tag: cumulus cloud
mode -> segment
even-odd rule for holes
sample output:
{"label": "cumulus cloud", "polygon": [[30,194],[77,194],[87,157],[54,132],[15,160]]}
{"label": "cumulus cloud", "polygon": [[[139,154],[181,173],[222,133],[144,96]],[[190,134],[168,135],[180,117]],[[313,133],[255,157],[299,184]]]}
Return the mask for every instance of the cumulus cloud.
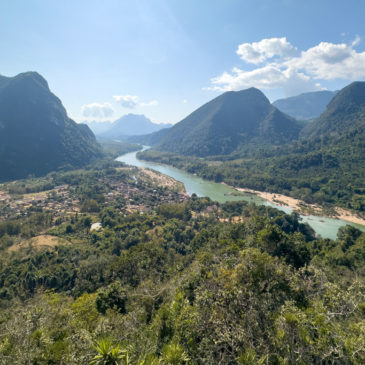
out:
{"label": "cumulus cloud", "polygon": [[212,86],[207,89],[224,91],[231,90],[237,90],[253,86],[262,89],[272,89],[281,88],[287,96],[294,95],[300,92],[312,91],[322,89],[320,82],[324,80],[342,79],[347,80],[355,80],[365,76],[365,52],[358,52],[353,48],[361,41],[358,35],[351,44],[322,42],[315,46],[300,52],[284,38],[264,39],[259,42],[241,44],[238,48],[237,53],[241,59],[257,66],[252,71],[236,67],[230,72],[226,72],[211,79]]}
{"label": "cumulus cloud", "polygon": [[306,51],[301,52],[300,57],[294,58],[284,63],[284,66],[288,66],[297,70],[302,70],[316,79],[330,80],[335,78],[353,80],[365,76],[365,52],[359,53],[354,49],[352,44],[348,45],[343,43],[339,44],[335,44],[326,42],[321,42],[316,46],[311,48]]}
{"label": "cumulus cloud", "polygon": [[270,89],[283,88],[287,94],[295,93],[298,87],[303,92],[307,91],[320,90],[321,88],[319,84],[312,81],[310,77],[301,72],[297,72],[293,69],[289,68],[283,70],[279,67],[270,63],[269,65],[250,71],[244,71],[238,68],[234,68],[231,73],[225,73],[211,80],[212,84],[214,85],[211,89],[220,91],[239,90],[243,88],[254,87],[261,89]]}
{"label": "cumulus cloud", "polygon": [[113,97],[115,101],[125,108],[134,109],[138,104],[138,100],[139,100],[138,96],[132,95],[114,95]]}
{"label": "cumulus cloud", "polygon": [[157,100],[153,100],[148,102],[141,102],[139,101],[139,97],[135,95],[114,95],[113,97],[116,102],[122,106],[126,108],[133,109],[137,107],[137,106],[144,107],[158,106],[158,102]]}
{"label": "cumulus cloud", "polygon": [[290,44],[285,37],[279,38],[264,39],[259,42],[248,43],[244,43],[238,46],[237,53],[241,59],[249,63],[258,64],[263,62],[276,56],[285,58],[287,57],[291,57],[297,54],[297,49]]}
{"label": "cumulus cloud", "polygon": [[114,109],[110,103],[104,103],[102,104],[97,102],[85,105],[82,106],[82,112],[83,116],[87,118],[91,118],[102,119],[111,117],[114,113]]}

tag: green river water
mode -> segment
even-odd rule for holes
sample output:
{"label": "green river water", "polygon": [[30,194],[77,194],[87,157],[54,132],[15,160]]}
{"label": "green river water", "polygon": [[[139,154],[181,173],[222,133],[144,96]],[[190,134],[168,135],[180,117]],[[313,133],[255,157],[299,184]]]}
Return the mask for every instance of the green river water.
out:
{"label": "green river water", "polygon": [[[136,156],[137,152],[131,152],[118,157],[117,160],[132,166],[149,168],[171,177],[185,184],[186,193],[190,195],[194,193],[200,197],[205,196],[221,203],[229,201],[246,201],[277,208],[287,213],[294,211],[289,207],[276,205],[258,196],[252,194],[248,194],[237,196],[231,194],[237,194],[236,190],[226,185],[209,181],[188,173],[176,168],[165,165],[139,160]],[[308,216],[301,216],[302,222],[306,222],[315,230],[317,234],[325,238],[336,239],[338,229],[342,226],[349,224],[365,232],[365,226],[360,225],[337,219],[310,215]]]}

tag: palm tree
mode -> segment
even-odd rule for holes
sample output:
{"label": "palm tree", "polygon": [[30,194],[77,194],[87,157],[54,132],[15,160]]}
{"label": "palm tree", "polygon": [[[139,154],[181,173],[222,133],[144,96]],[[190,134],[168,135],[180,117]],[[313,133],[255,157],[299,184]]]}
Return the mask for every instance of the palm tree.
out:
{"label": "palm tree", "polygon": [[173,365],[177,365],[188,364],[189,362],[189,358],[186,353],[183,349],[179,344],[171,343],[169,344],[164,346],[162,353],[163,362],[164,364]]}
{"label": "palm tree", "polygon": [[123,365],[129,365],[128,351],[120,349],[120,344],[114,347],[110,339],[104,338],[95,342],[93,347],[98,353],[93,359],[90,363],[90,365],[121,365],[123,359]]}

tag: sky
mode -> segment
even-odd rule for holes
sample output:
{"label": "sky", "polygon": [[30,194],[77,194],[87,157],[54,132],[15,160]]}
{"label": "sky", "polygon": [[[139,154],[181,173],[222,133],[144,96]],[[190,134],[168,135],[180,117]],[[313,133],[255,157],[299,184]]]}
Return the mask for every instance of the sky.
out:
{"label": "sky", "polygon": [[144,114],[156,123],[176,123],[202,105],[225,91],[258,87],[272,101],[310,91],[340,89],[355,80],[365,80],[365,1],[359,0],[130,0],[64,0],[60,1],[46,0],[0,1],[0,75],[13,76],[24,71],[37,71],[48,81],[51,91],[60,98],[70,117],[79,122],[86,120],[115,120],[127,113]]}

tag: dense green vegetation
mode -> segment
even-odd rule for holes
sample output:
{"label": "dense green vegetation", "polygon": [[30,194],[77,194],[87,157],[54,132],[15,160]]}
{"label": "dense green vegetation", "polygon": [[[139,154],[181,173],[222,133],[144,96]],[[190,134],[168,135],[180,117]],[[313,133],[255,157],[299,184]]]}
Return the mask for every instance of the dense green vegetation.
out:
{"label": "dense green vegetation", "polygon": [[274,107],[260,90],[253,88],[235,92],[227,92],[212,100],[196,110],[180,122],[170,128],[156,148],[160,150],[187,155],[203,156],[226,155],[249,145],[251,150],[255,150],[261,145],[279,145],[297,139],[303,125]]}
{"label": "dense green vegetation", "polygon": [[183,156],[166,152],[149,150],[139,154],[140,158],[152,161],[166,163],[198,175],[207,179],[219,182],[223,181],[233,186],[250,188],[256,190],[280,193],[301,199],[308,203],[318,203],[325,206],[332,206],[336,205],[358,211],[365,212],[365,116],[365,82],[356,82],[348,86],[339,92],[330,103],[326,111],[316,120],[308,124],[301,132],[302,138],[289,144],[283,144],[279,146],[271,146],[265,143],[254,146],[250,144],[242,145],[230,154],[213,156],[207,156],[203,159],[191,156]]}
{"label": "dense green vegetation", "polygon": [[339,140],[336,146],[327,146],[317,142],[310,143],[300,142],[294,145],[269,151],[263,149],[260,153],[242,158],[235,156],[217,156],[207,159],[183,156],[169,153],[150,150],[138,153],[139,158],[151,161],[169,164],[200,176],[206,179],[218,182],[225,182],[232,186],[279,193],[301,199],[308,203],[316,203],[326,206],[340,206],[359,211],[365,211],[364,183],[365,179],[365,166],[363,140],[354,138],[350,146],[346,140]]}
{"label": "dense green vegetation", "polygon": [[338,92],[328,105],[324,113],[316,120],[307,125],[305,129],[302,132],[302,136],[309,140],[316,139],[324,139],[323,143],[329,144],[330,143],[335,144],[336,140],[342,137],[347,137],[349,145],[350,144],[352,136],[345,136],[350,133],[355,136],[360,134],[364,139],[365,109],[365,82],[354,82],[349,85]]}
{"label": "dense green vegetation", "polygon": [[[300,223],[296,214],[288,215],[269,207],[249,205],[243,202],[233,202],[220,205],[207,199],[194,197],[183,203],[164,204],[155,208],[152,201],[144,202],[152,208],[143,214],[122,212],[115,201],[101,200],[112,181],[131,181],[132,170],[105,169],[54,174],[56,182],[74,185],[76,197],[100,201],[98,211],[66,215],[56,218],[50,213],[35,212],[26,217],[9,220],[0,224],[1,255],[0,262],[0,361],[5,364],[103,364],[107,363],[134,364],[291,364],[326,363],[361,364],[365,361],[364,292],[365,234],[348,225],[340,230],[336,241],[316,239],[313,231],[308,225]],[[50,247],[21,246],[21,242],[39,234],[56,237],[60,244]],[[155,190],[153,186],[137,183],[142,197]],[[103,230],[90,231],[91,222],[101,222]],[[108,184],[102,179],[111,176]]]}
{"label": "dense green vegetation", "polygon": [[[240,202],[219,204],[207,198],[186,197],[177,186],[164,185],[149,174],[113,161],[109,157],[138,149],[138,145],[110,142],[103,145],[108,157],[82,170],[52,172],[41,178],[30,178],[1,185],[0,230],[0,363],[8,364],[363,364],[365,360],[365,234],[350,226],[341,228],[335,241],[316,237],[310,226],[301,223],[297,214],[287,215],[273,208]],[[301,133],[307,138],[295,142],[301,126],[269,105],[267,99],[257,90],[224,94],[186,118],[184,128],[193,124],[205,113],[210,114],[186,136],[178,126],[166,132],[165,140],[189,144],[173,145],[179,153],[189,151],[206,158],[186,157],[166,152],[150,151],[141,153],[141,157],[171,164],[208,179],[243,187],[280,192],[314,202],[339,205],[361,211],[365,210],[364,191],[364,168],[363,85],[357,83],[337,95],[317,124],[310,124]],[[32,91],[32,99],[51,113],[46,117],[59,127],[57,116],[63,116],[67,144],[72,142],[67,125],[72,125],[58,99],[51,94],[45,81],[38,74],[27,74],[14,79],[0,78],[0,93],[11,85],[15,93]],[[79,147],[69,146],[73,167],[87,163],[82,158],[76,161],[87,149],[87,141]],[[235,122],[236,111],[247,113],[242,127]],[[92,136],[87,140],[96,148],[89,158],[102,155]],[[32,173],[41,174],[56,167],[46,165]],[[45,93],[53,96],[47,105],[42,105]],[[86,127],[81,126],[76,130],[90,133]],[[247,103],[240,96],[248,94]]]}
{"label": "dense green vegetation", "polygon": [[49,89],[46,80],[34,71],[20,74],[12,78],[0,76],[0,181],[22,178],[32,175],[39,176],[48,172],[62,168],[81,167],[102,156],[101,148],[97,143],[91,130],[85,125],[79,125],[69,118],[61,102]]}

